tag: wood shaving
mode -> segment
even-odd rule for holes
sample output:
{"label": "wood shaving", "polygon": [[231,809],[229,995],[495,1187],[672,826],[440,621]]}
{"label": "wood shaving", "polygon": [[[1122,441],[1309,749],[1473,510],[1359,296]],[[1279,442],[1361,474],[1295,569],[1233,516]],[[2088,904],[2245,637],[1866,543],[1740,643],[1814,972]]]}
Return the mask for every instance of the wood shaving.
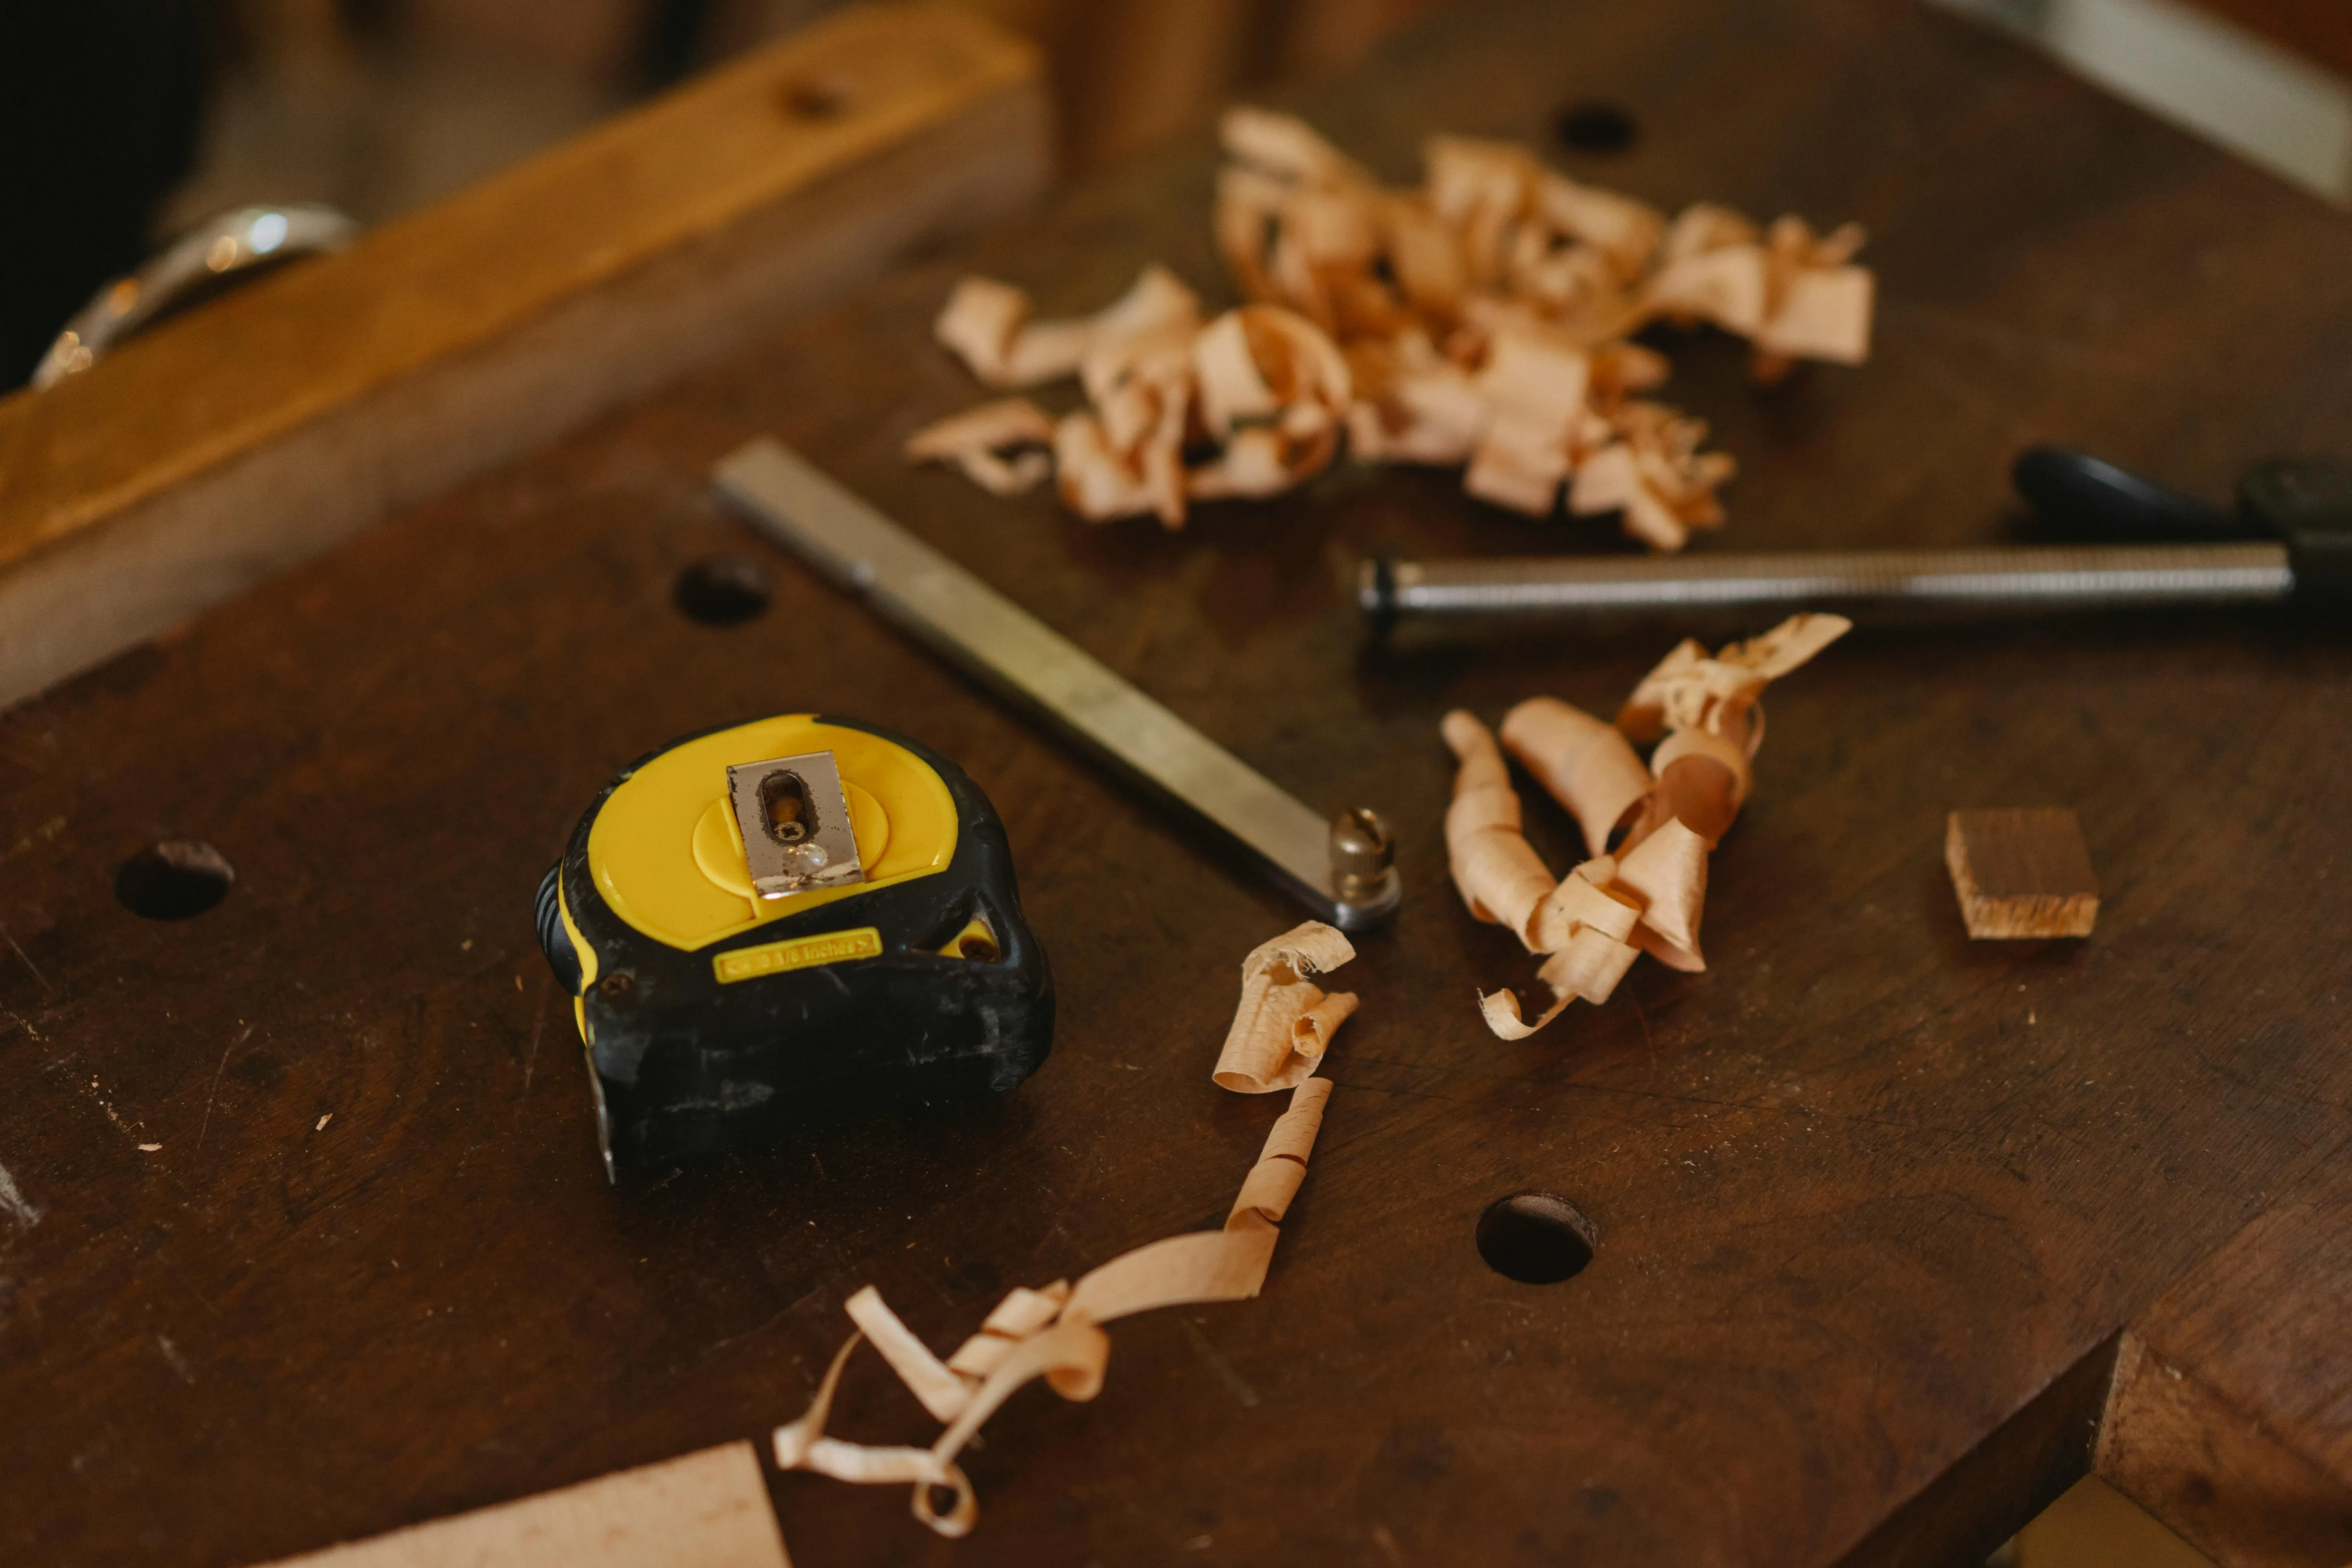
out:
{"label": "wood shaving", "polygon": [[1457,710],[1445,715],[1441,732],[1459,762],[1453,799],[1444,820],[1449,863],[1455,886],[1475,919],[1509,927],[1532,952],[1537,949],[1532,919],[1556,882],[1523,836],[1521,805],[1494,737],[1486,726],[1467,712]]}
{"label": "wood shaving", "polygon": [[1328,995],[1308,978],[1338,968],[1354,958],[1354,949],[1340,931],[1311,920],[1254,950],[1244,963],[1241,1000],[1212,1077],[1219,1086],[1237,1092],[1262,1093],[1295,1088],[1314,1073],[1339,1025],[1357,1009],[1358,999],[1351,992]]}
{"label": "wood shaving", "polygon": [[1029,296],[1011,285],[982,278],[969,278],[958,285],[934,327],[937,341],[959,355],[980,380],[992,386],[1010,388],[1035,385],[1074,374],[1097,348],[1173,331],[1188,331],[1198,320],[1198,298],[1165,268],[1146,267],[1126,295],[1091,317],[1031,321]]}
{"label": "wood shaving", "polygon": [[[1710,852],[1734,820],[1752,784],[1751,762],[1764,731],[1760,698],[1767,684],[1803,665],[1851,627],[1840,616],[1800,614],[1759,637],[1727,646],[1711,657],[1694,640],[1678,645],[1638,684],[1612,726],[1551,697],[1531,698],[1513,708],[1501,725],[1502,744],[1577,820],[1591,858],[1557,883],[1522,835],[1520,804],[1493,735],[1475,716],[1458,710],[1444,716],[1440,732],[1460,763],[1445,827],[1449,861],[1457,888],[1474,919],[1509,926],[1529,951],[1548,956],[1537,973],[1554,995],[1551,1005],[1530,1023],[1508,988],[1480,997],[1481,1011],[1493,1033],[1505,1039],[1521,1039],[1548,1025],[1574,999],[1603,1004],[1642,952],[1678,971],[1704,971],[1699,938]],[[1645,769],[1633,743],[1655,742]]]}
{"label": "wood shaving", "polygon": [[[853,1483],[908,1483],[915,1516],[943,1537],[967,1535],[977,1520],[977,1496],[956,1459],[990,1415],[1018,1388],[1041,1376],[1065,1400],[1091,1400],[1102,1387],[1110,1342],[1099,1325],[1152,1309],[1255,1297],[1264,1283],[1284,1217],[1304,1178],[1331,1084],[1309,1077],[1296,1085],[1220,1230],[1177,1235],[1123,1254],[1076,1280],[1011,1291],[961,1348],[942,1362],[908,1330],[870,1285],[854,1295],[845,1307],[856,1329],[835,1354],[807,1411],[772,1434],[778,1468],[808,1470]],[[860,1341],[869,1341],[944,1429],[929,1447],[862,1445],[832,1436],[825,1430],[844,1368]],[[1308,956],[1335,951],[1318,932],[1338,933],[1312,922],[1252,954],[1283,953],[1264,967],[1297,970]],[[942,1509],[940,1489],[953,1500]]]}
{"label": "wood shaving", "polygon": [[926,426],[908,441],[905,450],[909,459],[953,462],[971,479],[994,495],[1006,496],[1025,492],[1050,476],[1054,465],[1048,452],[1055,441],[1055,426],[1052,418],[1026,398],[1012,397],[986,404]]}
{"label": "wood shaving", "polygon": [[1124,298],[1089,318],[1033,321],[1027,295],[1008,284],[975,277],[956,286],[934,331],[986,384],[1012,388],[1079,374],[1090,405],[1062,418],[1045,458],[1036,414],[996,405],[928,427],[908,446],[910,458],[950,460],[994,493],[1017,493],[1053,470],[1066,507],[1093,521],[1148,514],[1178,528],[1192,500],[1265,497],[1297,487],[1329,465],[1343,444],[1359,461],[1462,466],[1467,492],[1530,516],[1619,514],[1626,533],[1658,551],[1680,550],[1693,531],[1724,523],[1717,493],[1735,469],[1728,455],[1703,450],[1706,426],[1645,396],[1667,377],[1664,356],[1626,340],[1650,324],[1710,325],[1749,341],[1756,380],[1775,382],[1803,359],[1854,365],[1866,360],[1875,297],[1873,273],[1853,262],[1864,235],[1852,223],[1822,236],[1791,215],[1763,228],[1732,209],[1700,202],[1670,219],[1641,200],[1568,179],[1515,143],[1446,135],[1429,140],[1421,187],[1387,190],[1301,120],[1245,106],[1226,113],[1212,226],[1220,258],[1246,305],[1203,323],[1194,294],[1165,269],[1149,267]]}

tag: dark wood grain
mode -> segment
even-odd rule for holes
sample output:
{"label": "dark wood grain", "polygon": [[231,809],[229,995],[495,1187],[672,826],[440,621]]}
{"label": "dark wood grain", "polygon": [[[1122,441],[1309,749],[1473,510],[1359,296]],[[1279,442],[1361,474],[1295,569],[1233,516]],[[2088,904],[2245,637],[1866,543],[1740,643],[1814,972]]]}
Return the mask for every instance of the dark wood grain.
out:
{"label": "dark wood grain", "polygon": [[2125,1336],[2098,1444],[2098,1471],[2228,1568],[2336,1568],[2352,1558],[2352,1161],[2337,1160],[2250,1226],[2151,1307]]}
{"label": "dark wood grain", "polygon": [[[1544,691],[1608,712],[1672,634],[1383,657],[1359,643],[1346,583],[1361,554],[1525,553],[1601,538],[1469,504],[1450,474],[1340,469],[1275,505],[1202,507],[1188,531],[1087,526],[897,460],[909,429],[978,395],[926,333],[945,288],[969,265],[1033,284],[1048,311],[1105,300],[1151,257],[1207,283],[1210,151],[1193,142],[1075,193],[1046,219],[902,275],[732,364],[423,509],[0,721],[0,1156],[26,1205],[0,1225],[0,1553],[12,1562],[260,1560],[754,1434],[797,1413],[869,1281],[933,1344],[952,1344],[1009,1284],[1047,1280],[1223,1213],[1274,1111],[1208,1083],[1244,951],[1298,918],[720,513],[707,466],[749,436],[776,432],[1311,803],[1370,802],[1399,824],[1406,907],[1344,975],[1364,1004],[1336,1046],[1325,1133],[1262,1300],[1122,1321],[1100,1398],[1016,1397],[971,1458],[982,1521],[953,1547],[910,1521],[902,1493],[788,1476],[774,1489],[797,1563],[1828,1563],[1927,1498],[1956,1555],[2021,1521],[2052,1428],[2030,1413],[2197,1263],[2342,1150],[2352,1062],[2340,1019],[2351,961],[2327,910],[2351,872],[2352,646],[2329,627],[2181,616],[1857,635],[1777,689],[1753,800],[1712,861],[1706,974],[1637,967],[1617,1000],[1516,1045],[1486,1034],[1474,994],[1531,972],[1507,934],[1469,921],[1444,879],[1439,823],[1452,773],[1435,720]],[[2352,222],[2106,100],[1998,39],[1920,6],[1682,1],[1479,10],[1420,33],[1307,107],[1345,144],[1400,177],[1432,129],[1540,138],[1562,100],[1603,94],[1641,117],[1639,152],[1574,167],[1669,204],[1701,195],[1870,225],[1885,300],[1875,362],[1750,393],[1737,344],[1705,337],[1676,347],[1675,391],[1742,461],[1726,547],[1968,542],[2004,531],[2006,459],[2027,438],[2068,439],[2209,494],[2255,456],[2330,449],[2352,416]],[[859,1126],[618,1193],[603,1184],[576,1038],[530,939],[531,889],[593,789],[647,747],[698,726],[815,705],[904,729],[961,761],[1001,808],[1061,997],[1055,1054],[1017,1094],[950,1116]],[[2090,942],[1970,945],[1940,864],[1946,812],[2023,799],[2073,803],[2105,888]],[[1567,1196],[1596,1226],[1596,1260],[1569,1283],[1526,1287],[1487,1271],[1471,1240],[1482,1208],[1529,1188]],[[236,890],[197,920],[144,923],[111,898],[117,863],[160,837],[209,840],[237,866]],[[776,588],[762,619],[719,631],[674,613],[673,574],[712,551],[764,560]],[[836,1428],[881,1441],[929,1436],[920,1411],[870,1363],[845,1389]],[[1565,867],[1573,827],[1531,801],[1532,837]]]}

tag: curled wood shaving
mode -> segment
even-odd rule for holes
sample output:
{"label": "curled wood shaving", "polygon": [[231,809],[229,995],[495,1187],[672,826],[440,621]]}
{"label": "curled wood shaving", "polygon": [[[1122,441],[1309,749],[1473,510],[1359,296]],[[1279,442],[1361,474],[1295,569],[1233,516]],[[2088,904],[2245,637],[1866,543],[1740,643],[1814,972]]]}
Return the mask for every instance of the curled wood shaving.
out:
{"label": "curled wood shaving", "polygon": [[1154,331],[1135,337],[1105,341],[1086,359],[1081,374],[1096,406],[1066,416],[1056,427],[1055,448],[1059,489],[1066,505],[1096,521],[1150,512],[1172,529],[1184,519],[1185,491],[1181,453],[1192,394],[1192,373],[1184,336]]}
{"label": "curled wood shaving", "polygon": [[1165,268],[1147,267],[1125,296],[1090,317],[1032,322],[1028,295],[1012,285],[982,278],[970,278],[958,284],[933,329],[939,342],[960,356],[981,382],[997,387],[1026,387],[1073,374],[1097,347],[1169,331],[1188,329],[1198,318],[1198,298]]}
{"label": "curled wood shaving", "polygon": [[1556,699],[1538,696],[1517,704],[1506,716],[1499,731],[1503,744],[1577,820],[1591,855],[1600,857],[1613,833],[1653,786],[1651,777],[1622,731]]}
{"label": "curled wood shaving", "polygon": [[[862,1484],[908,1483],[914,1515],[942,1536],[961,1537],[977,1521],[977,1496],[956,1459],[991,1415],[1018,1388],[1039,1377],[1067,1401],[1091,1400],[1102,1387],[1110,1342],[1099,1325],[1159,1307],[1248,1299],[1263,1286],[1284,1217],[1304,1178],[1331,1084],[1311,1077],[1298,1082],[1247,1176],[1222,1229],[1171,1237],[1123,1254],[1076,1280],[1011,1291],[962,1346],[942,1362],[911,1332],[869,1285],[845,1304],[856,1330],[836,1353],[805,1412],[772,1434],[776,1465]],[[860,1341],[868,1341],[944,1429],[929,1447],[865,1445],[830,1436],[825,1430],[844,1368]],[[946,1490],[952,1500],[942,1510],[934,1489]],[[1313,947],[1320,938],[1289,936]]]}
{"label": "curled wood shaving", "polygon": [[1222,315],[1195,338],[1192,348],[1200,423],[1223,449],[1217,457],[1188,471],[1186,490],[1194,498],[1259,497],[1277,493],[1326,467],[1335,455],[1351,395],[1351,378],[1345,361],[1328,338],[1290,310],[1254,305]]}
{"label": "curled wood shaving", "polygon": [[989,403],[929,425],[910,437],[904,449],[910,461],[950,461],[989,492],[1001,496],[1024,493],[1052,474],[1052,461],[1045,450],[1055,443],[1055,422],[1027,398],[1013,397]]}
{"label": "curled wood shaving", "polygon": [[1475,919],[1507,926],[1535,952],[1534,915],[1554,886],[1554,879],[1523,836],[1521,805],[1492,733],[1470,713],[1457,710],[1445,715],[1441,732],[1459,762],[1453,800],[1444,821],[1449,864],[1455,885]]}
{"label": "curled wood shaving", "polygon": [[[1677,646],[1639,683],[1612,726],[1549,696],[1529,699],[1513,709],[1502,723],[1502,743],[1577,820],[1591,857],[1556,884],[1521,833],[1520,804],[1494,739],[1473,715],[1458,710],[1446,714],[1440,731],[1460,763],[1445,826],[1449,862],[1465,903],[1475,919],[1509,925],[1531,952],[1548,955],[1538,974],[1554,995],[1551,1005],[1530,1023],[1510,989],[1481,996],[1481,1014],[1499,1038],[1521,1039],[1548,1025],[1574,999],[1605,1003],[1640,952],[1685,972],[1706,969],[1699,944],[1709,853],[1734,820],[1752,784],[1751,760],[1763,734],[1760,697],[1768,682],[1798,668],[1851,627],[1838,616],[1800,614],[1759,637],[1726,647],[1711,657],[1694,640]],[[1656,742],[1645,769],[1632,744]]]}
{"label": "curled wood shaving", "polygon": [[[1212,214],[1216,249],[1247,306],[1202,325],[1191,291],[1155,267],[1119,302],[1080,321],[1030,321],[1027,296],[1003,282],[970,278],[952,293],[935,331],[987,384],[1012,387],[1079,372],[1092,406],[1065,418],[1052,445],[1061,496],[1069,509],[1092,521],[1150,514],[1180,527],[1189,500],[1267,496],[1297,486],[1329,464],[1344,439],[1358,460],[1464,466],[1467,492],[1533,516],[1618,513],[1628,534],[1664,552],[1725,521],[1716,492],[1734,472],[1727,455],[1701,451],[1706,426],[1641,395],[1666,379],[1664,357],[1626,339],[1651,323],[1708,324],[1749,340],[1757,380],[1778,380],[1802,358],[1858,364],[1868,356],[1874,277],[1853,261],[1864,237],[1852,223],[1823,236],[1793,216],[1762,228],[1733,210],[1702,202],[1669,218],[1641,200],[1570,180],[1517,144],[1451,135],[1430,139],[1420,188],[1390,191],[1299,119],[1237,107],[1220,124],[1225,153]],[[1033,479],[1034,453],[1004,461],[999,446],[940,452],[992,489]]]}
{"label": "curled wood shaving", "polygon": [[1308,977],[1341,967],[1354,957],[1354,949],[1340,931],[1311,920],[1254,950],[1244,963],[1241,1000],[1212,1077],[1219,1086],[1239,1092],[1262,1093],[1295,1088],[1314,1073],[1339,1025],[1355,1011],[1359,1001],[1351,992],[1328,995]]}

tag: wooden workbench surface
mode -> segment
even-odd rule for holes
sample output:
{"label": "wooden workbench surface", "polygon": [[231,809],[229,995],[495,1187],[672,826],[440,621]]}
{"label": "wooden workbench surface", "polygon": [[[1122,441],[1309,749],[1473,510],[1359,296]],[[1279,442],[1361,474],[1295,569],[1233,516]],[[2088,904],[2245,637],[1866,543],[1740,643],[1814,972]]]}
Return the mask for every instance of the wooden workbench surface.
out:
{"label": "wooden workbench surface", "polygon": [[[1439,824],[1452,773],[1435,720],[1544,691],[1607,713],[1674,634],[1386,655],[1361,647],[1346,585],[1363,554],[1528,553],[1600,542],[1601,530],[1532,523],[1465,501],[1451,474],[1342,468],[1277,504],[1203,506],[1185,532],[1073,522],[1044,496],[1006,503],[895,455],[909,429],[980,395],[927,336],[946,287],[973,266],[1034,286],[1047,312],[1105,301],[1151,258],[1222,293],[1209,248],[1206,140],[1159,154],[971,252],[888,277],[815,322],[299,568],[192,626],[0,718],[0,1552],[10,1563],[264,1560],[764,1431],[800,1411],[869,1281],[935,1346],[954,1344],[999,1296],[1222,1215],[1277,1107],[1209,1083],[1246,950],[1299,916],[724,515],[704,481],[712,459],[755,434],[776,433],[1312,804],[1371,803],[1400,825],[1406,906],[1341,977],[1364,1001],[1332,1055],[1329,1117],[1262,1300],[1122,1321],[1099,1398],[1016,1397],[968,1460],[982,1517],[954,1546],[908,1520],[904,1493],[791,1475],[772,1487],[796,1563],[1772,1564],[1977,1559],[2085,1459],[2104,1363],[2121,1330],[2285,1194],[2347,1157],[2351,645],[2332,630],[2186,615],[1856,635],[1776,689],[1754,799],[1713,861],[1704,975],[1639,965],[1615,1001],[1515,1045],[1487,1036],[1475,992],[1531,977],[1511,937],[1469,921],[1445,879]],[[2003,531],[2006,459],[2027,439],[2064,439],[2210,494],[2255,457],[2336,449],[2352,416],[2352,222],[1925,6],[1682,1],[1469,11],[1407,37],[1370,73],[1303,103],[1336,141],[1400,181],[1437,129],[1541,140],[1563,101],[1599,94],[1635,111],[1637,149],[1563,166],[1669,205],[1696,197],[1869,225],[1884,299],[1874,362],[1754,394],[1727,340],[1677,343],[1672,388],[1742,463],[1721,548],[1965,542]],[[953,1115],[860,1126],[617,1193],[604,1183],[576,1034],[530,935],[532,889],[596,786],[635,755],[698,726],[816,707],[908,731],[961,762],[1001,809],[1061,999],[1055,1051],[1024,1089]],[[2104,898],[2087,942],[1969,944],[1941,861],[1948,810],[2047,803],[2079,812]],[[1565,1284],[1517,1285],[1481,1263],[1472,1228],[1488,1203],[1528,1189],[1566,1196],[1598,1229],[1594,1263]],[[226,901],[189,921],[142,921],[115,901],[115,868],[163,837],[208,840],[237,868]],[[773,574],[766,615],[722,630],[672,608],[676,573],[714,552],[753,556]],[[855,1363],[834,1429],[874,1440],[926,1440],[933,1428],[876,1362]],[[1573,861],[1567,820],[1530,794],[1531,833],[1557,868]]]}

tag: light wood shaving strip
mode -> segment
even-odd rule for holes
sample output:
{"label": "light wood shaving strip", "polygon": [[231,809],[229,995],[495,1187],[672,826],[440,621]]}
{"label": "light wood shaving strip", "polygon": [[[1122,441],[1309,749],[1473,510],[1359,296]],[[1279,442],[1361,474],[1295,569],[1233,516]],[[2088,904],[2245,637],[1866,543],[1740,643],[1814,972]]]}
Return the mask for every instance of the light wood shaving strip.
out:
{"label": "light wood shaving strip", "polygon": [[1637,900],[1641,908],[1640,929],[1655,935],[1677,952],[1689,954],[1693,969],[1705,967],[1697,959],[1699,924],[1704,908],[1710,841],[1677,819],[1673,819],[1619,858],[1614,886]]}
{"label": "light wood shaving strip", "polygon": [[1054,441],[1055,425],[1051,417],[1026,398],[1012,397],[987,404],[926,426],[908,439],[904,450],[910,461],[950,461],[982,488],[1001,496],[1024,493],[1050,476],[1054,464],[1045,450]]}
{"label": "light wood shaving strip", "polygon": [[[1129,1251],[1068,1285],[1012,1291],[950,1361],[942,1364],[900,1321],[871,1286],[853,1295],[847,1308],[856,1327],[835,1356],[806,1411],[772,1436],[776,1465],[861,1484],[911,1483],[911,1511],[939,1535],[966,1535],[977,1521],[977,1495],[955,1460],[991,1415],[1018,1388],[1041,1376],[1065,1400],[1091,1400],[1101,1389],[1110,1343],[1100,1324],[1154,1308],[1247,1299],[1262,1289],[1284,1216],[1302,1183],[1332,1087],[1328,1080],[1310,1078],[1297,1085],[1242,1186],[1223,1230],[1177,1235]],[[844,1369],[857,1344],[871,1337],[889,1365],[945,1428],[929,1447],[858,1444],[828,1436],[824,1430]],[[1254,963],[1275,949],[1288,964],[1328,958],[1345,945],[1302,928],[1251,954]],[[955,1500],[944,1512],[937,1508],[932,1489],[947,1488]]]}
{"label": "light wood shaving strip", "polygon": [[1555,880],[1522,835],[1521,805],[1493,734],[1472,715],[1458,710],[1445,715],[1441,732],[1460,763],[1445,824],[1450,869],[1458,890],[1475,919],[1507,926],[1533,951],[1533,920]]}
{"label": "light wood shaving strip", "polygon": [[946,1365],[969,1384],[975,1384],[997,1366],[1010,1347],[1050,1323],[1062,1310],[1071,1294],[1067,1281],[1057,1281],[1038,1290],[1016,1286],[984,1321],[980,1330],[950,1357]]}
{"label": "light wood shaving strip", "polygon": [[1555,698],[1538,697],[1521,701],[1507,713],[1498,731],[1501,742],[1577,820],[1591,855],[1601,855],[1612,834],[1653,785],[1650,774],[1620,730]]}
{"label": "light wood shaving strip", "polygon": [[846,1314],[883,1356],[920,1403],[940,1421],[951,1421],[970,1400],[971,1389],[948,1365],[940,1362],[887,1306],[877,1290],[870,1285],[853,1294],[845,1304]]}
{"label": "light wood shaving strip", "polygon": [[1165,268],[1155,265],[1144,268],[1126,295],[1090,317],[1047,321],[1030,321],[1031,303],[1025,291],[997,280],[974,277],[959,282],[933,327],[936,340],[957,354],[978,379],[993,387],[1030,386],[1075,374],[1089,353],[1100,344],[1190,324],[1198,319],[1198,297]]}

